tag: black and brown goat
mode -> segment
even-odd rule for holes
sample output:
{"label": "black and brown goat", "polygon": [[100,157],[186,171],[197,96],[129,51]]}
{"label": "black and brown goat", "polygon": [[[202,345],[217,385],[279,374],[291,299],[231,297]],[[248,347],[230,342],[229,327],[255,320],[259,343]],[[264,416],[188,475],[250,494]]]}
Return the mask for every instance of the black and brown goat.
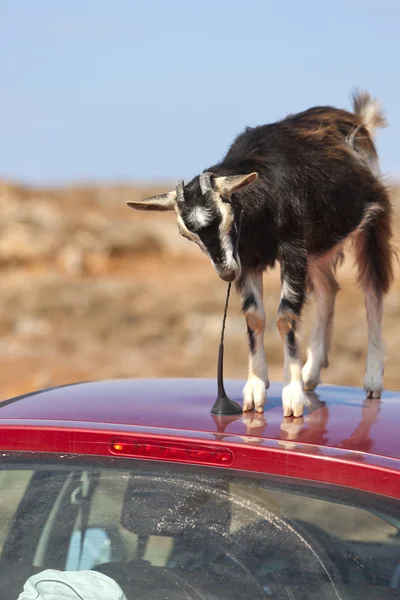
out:
{"label": "black and brown goat", "polygon": [[[242,303],[249,337],[249,375],[244,391],[244,409],[262,412],[269,383],[264,347],[265,315],[263,305],[263,272],[280,262],[282,287],[277,324],[283,340],[285,365],[285,385],[282,396],[284,416],[301,416],[307,401],[305,391],[314,389],[319,384],[321,368],[327,367],[335,299],[339,287],[334,274],[346,240],[353,239],[358,272],[358,282],[364,291],[368,326],[368,353],[365,386],[367,396],[376,398],[381,396],[383,371],[382,316],[382,300],[392,281],[391,219],[392,211],[388,194],[381,180],[377,154],[373,141],[374,130],[386,124],[377,102],[364,92],[353,96],[353,113],[330,107],[315,107],[272,124],[246,129],[233,143],[224,159],[185,185],[180,181],[175,191],[129,204],[133,208],[143,210],[175,210],[181,234],[198,245],[209,257],[218,275],[225,281],[235,281]],[[305,366],[301,367],[296,331],[308,290],[315,294],[317,315]],[[234,251],[240,217],[242,225],[237,256]]]}

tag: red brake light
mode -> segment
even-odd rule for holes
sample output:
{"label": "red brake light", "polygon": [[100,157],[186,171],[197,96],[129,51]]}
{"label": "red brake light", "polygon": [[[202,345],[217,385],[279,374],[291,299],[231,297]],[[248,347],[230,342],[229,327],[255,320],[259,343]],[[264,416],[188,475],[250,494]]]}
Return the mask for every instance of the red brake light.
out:
{"label": "red brake light", "polygon": [[196,445],[190,443],[146,441],[115,439],[110,443],[110,450],[113,454],[141,458],[154,459],[201,464],[230,465],[233,461],[233,454],[230,449],[217,446]]}

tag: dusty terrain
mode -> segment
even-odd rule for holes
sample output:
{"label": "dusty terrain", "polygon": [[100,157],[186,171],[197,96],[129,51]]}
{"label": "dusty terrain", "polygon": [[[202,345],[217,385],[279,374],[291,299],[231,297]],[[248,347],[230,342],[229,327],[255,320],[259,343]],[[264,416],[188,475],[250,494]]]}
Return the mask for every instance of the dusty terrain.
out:
{"label": "dusty terrain", "polygon": [[[163,376],[214,376],[226,286],[216,276],[206,257],[198,249],[180,237],[172,214],[145,214],[128,209],[124,203],[128,198],[148,195],[158,189],[122,186],[72,187],[56,190],[27,188],[2,182],[0,186],[0,398],[44,387],[76,381],[114,377]],[[366,327],[362,294],[354,286],[351,255],[338,273],[342,290],[338,298],[330,368],[324,373],[324,381],[341,384],[362,385],[366,352]],[[385,332],[387,359],[385,378],[385,388],[400,389],[400,371],[398,364],[400,345],[400,269],[396,265],[396,281],[386,301]],[[247,363],[245,327],[237,298],[232,296],[226,332],[226,377],[245,378]],[[279,293],[278,271],[265,276],[265,303],[267,314],[266,350],[272,379],[282,377],[282,356],[280,340],[275,324]],[[392,187],[392,195],[396,210],[396,246],[400,247],[400,188]],[[314,308],[312,302],[306,309],[303,340],[305,346]]]}

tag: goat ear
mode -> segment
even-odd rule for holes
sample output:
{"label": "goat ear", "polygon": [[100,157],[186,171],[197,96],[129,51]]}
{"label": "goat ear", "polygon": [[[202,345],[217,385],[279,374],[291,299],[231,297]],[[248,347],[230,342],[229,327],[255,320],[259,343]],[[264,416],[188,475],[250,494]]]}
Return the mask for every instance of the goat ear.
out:
{"label": "goat ear", "polygon": [[214,182],[215,187],[224,198],[230,199],[231,195],[236,192],[253,183],[258,178],[258,174],[255,172],[245,175],[239,175],[220,177],[215,177]]}
{"label": "goat ear", "polygon": [[176,199],[176,191],[172,191],[165,194],[153,196],[146,199],[140,200],[128,201],[127,205],[137,210],[154,211],[166,211],[175,209]]}

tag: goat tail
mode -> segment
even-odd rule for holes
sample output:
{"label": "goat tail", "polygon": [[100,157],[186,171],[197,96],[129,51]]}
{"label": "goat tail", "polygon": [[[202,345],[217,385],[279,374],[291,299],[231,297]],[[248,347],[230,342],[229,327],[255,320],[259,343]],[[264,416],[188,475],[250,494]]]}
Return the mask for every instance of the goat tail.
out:
{"label": "goat tail", "polygon": [[393,280],[393,264],[396,254],[391,242],[392,238],[392,208],[386,190],[382,190],[382,204],[373,206],[368,209],[363,223],[355,237],[355,248],[356,262],[358,269],[358,284],[365,290],[372,289],[378,296],[382,296],[388,292]]}
{"label": "goat tail", "polygon": [[371,137],[374,137],[376,127],[377,128],[382,128],[387,126],[387,122],[385,114],[379,102],[376,98],[372,98],[368,92],[355,90],[352,95],[353,108],[354,112],[360,119],[361,123],[367,130]]}

